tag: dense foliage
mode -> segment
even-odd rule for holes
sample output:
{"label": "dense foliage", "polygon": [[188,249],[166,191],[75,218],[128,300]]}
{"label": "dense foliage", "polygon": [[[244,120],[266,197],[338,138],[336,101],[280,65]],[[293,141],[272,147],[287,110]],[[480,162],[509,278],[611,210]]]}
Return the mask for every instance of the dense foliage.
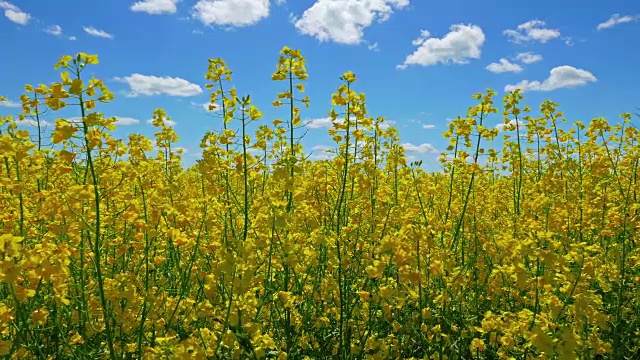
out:
{"label": "dense foliage", "polygon": [[[448,125],[449,148],[441,159],[444,171],[428,174],[407,159],[396,129],[367,114],[365,94],[355,92],[356,75],[347,71],[333,99],[331,136],[335,142],[335,157],[311,162],[300,144],[301,112],[310,100],[302,95],[307,74],[301,51],[283,48],[273,79],[284,84],[273,105],[287,110],[288,119],[253,125],[257,131],[248,133],[250,123],[263,120],[259,109],[229,85],[232,73],[222,59],[210,59],[206,77],[212,105],[220,116],[219,126],[202,136],[202,159],[192,168],[183,168],[175,131],[166,124],[170,117],[161,109],[154,111],[155,140],[134,133],[121,140],[112,135],[115,119],[98,112],[100,103],[114,99],[102,80],[86,77],[85,67],[99,63],[96,55],[63,56],[56,66],[62,81],[24,89],[21,120],[35,125],[36,135],[18,127],[18,120],[6,116],[0,120],[0,352],[8,358],[98,358],[121,359],[184,358],[373,359],[400,358],[459,359],[630,359],[640,351],[640,300],[639,133],[629,113],[613,126],[600,117],[587,124],[567,122],[555,103],[545,100],[534,117],[518,91],[506,95],[500,110],[494,104],[494,91],[472,96],[478,103]],[[42,117],[63,108],[77,108],[78,119],[57,119],[50,138],[41,129]],[[498,150],[492,145],[501,134],[509,134]],[[494,127],[504,122],[504,133]]]}

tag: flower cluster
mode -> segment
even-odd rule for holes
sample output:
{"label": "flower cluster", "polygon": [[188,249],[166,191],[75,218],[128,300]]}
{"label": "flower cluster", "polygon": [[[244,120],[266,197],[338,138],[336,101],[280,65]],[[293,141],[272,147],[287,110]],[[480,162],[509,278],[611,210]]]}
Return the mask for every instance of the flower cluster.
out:
{"label": "flower cluster", "polygon": [[[570,124],[552,101],[542,102],[538,113],[520,104],[524,97],[519,91],[507,94],[500,109],[491,90],[476,95],[466,114],[452,121],[444,135],[449,141],[442,172],[426,173],[406,156],[396,129],[368,113],[365,94],[357,92],[357,76],[350,71],[343,74],[329,110],[335,158],[312,161],[305,155],[297,130],[303,127],[300,103],[309,107],[310,98],[301,96],[308,75],[301,51],[284,47],[272,79],[287,84],[272,105],[286,110],[288,119],[259,125],[253,135],[248,125],[264,117],[248,95],[241,97],[230,84],[232,72],[222,59],[210,59],[207,77],[212,110],[221,117],[220,126],[207,132],[201,139],[202,157],[193,167],[184,168],[170,116],[161,108],[153,113],[154,140],[135,133],[121,140],[112,135],[116,120],[99,112],[99,105],[115,98],[101,79],[86,79],[85,68],[99,63],[96,55],[63,56],[56,65],[62,82],[25,87],[19,120],[37,124],[37,134],[17,129],[18,119],[0,117],[0,355],[8,358],[245,359],[420,359],[624,359],[640,353],[640,244],[639,183],[640,135],[629,113],[614,125],[602,118]],[[61,108],[74,108],[79,116],[72,119],[55,118],[55,129],[47,135],[41,123]],[[500,148],[493,142],[501,134],[506,134]]]}

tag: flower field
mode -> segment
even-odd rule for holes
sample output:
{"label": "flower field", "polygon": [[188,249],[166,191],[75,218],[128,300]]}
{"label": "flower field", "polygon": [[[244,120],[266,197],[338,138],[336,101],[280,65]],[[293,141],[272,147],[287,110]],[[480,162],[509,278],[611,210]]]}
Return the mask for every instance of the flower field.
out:
{"label": "flower field", "polygon": [[[443,135],[451,144],[441,159],[443,172],[428,173],[406,158],[397,130],[369,112],[353,72],[344,73],[332,98],[334,158],[310,161],[300,142],[305,126],[300,117],[311,100],[303,94],[307,72],[301,51],[284,47],[272,77],[283,89],[271,99],[289,115],[281,120],[265,119],[251,100],[233,87],[230,67],[218,57],[205,62],[207,88],[221,118],[201,140],[202,157],[194,167],[184,168],[174,129],[165,125],[171,116],[160,108],[153,113],[154,140],[134,133],[122,140],[113,136],[115,118],[100,112],[101,104],[115,99],[102,80],[88,75],[99,68],[97,55],[63,56],[55,66],[60,82],[24,87],[21,119],[0,117],[0,355],[8,359],[638,359],[640,355],[640,180],[640,136],[636,120],[627,112],[613,122],[600,117],[583,124],[566,119],[558,104],[546,100],[532,111],[518,90],[498,99],[492,90],[474,95],[465,115],[451,121]],[[45,113],[56,119],[51,135],[39,129]],[[56,118],[56,110],[75,109],[77,120]],[[20,119],[38,124],[31,133],[16,126]],[[500,133],[494,126],[499,122],[512,131]]]}

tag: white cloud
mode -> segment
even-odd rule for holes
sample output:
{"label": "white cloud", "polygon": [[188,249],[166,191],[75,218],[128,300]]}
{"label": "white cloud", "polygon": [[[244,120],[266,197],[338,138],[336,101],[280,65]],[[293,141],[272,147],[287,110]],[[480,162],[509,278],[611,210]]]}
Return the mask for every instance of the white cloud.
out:
{"label": "white cloud", "polygon": [[310,160],[315,161],[319,161],[330,160],[335,157],[335,154],[334,154],[323,152],[324,153],[317,154],[313,154],[308,157]]}
{"label": "white cloud", "polygon": [[[17,119],[16,124],[20,126],[34,127],[38,127],[38,123],[36,120],[30,119],[26,119],[22,120],[18,120]],[[50,125],[47,121],[41,120],[40,121],[40,126],[41,128]]]}
{"label": "white cloud", "polygon": [[379,44],[376,42],[372,44],[370,44],[367,46],[369,50],[377,52],[378,50],[379,52]]}
{"label": "white cloud", "polygon": [[83,27],[83,30],[88,34],[92,36],[100,37],[109,39],[113,39],[113,35],[106,32],[106,31],[92,27]]}
{"label": "white cloud", "polygon": [[573,37],[563,37],[562,39],[564,40],[566,45],[568,46],[572,46],[574,45],[574,41]]}
{"label": "white cloud", "polygon": [[597,30],[608,29],[613,27],[619,24],[637,21],[640,21],[640,15],[630,16],[632,15],[621,16],[618,14],[613,14],[608,20],[597,25]]}
{"label": "white cloud", "polygon": [[520,121],[515,120],[517,119],[513,119],[506,123],[499,123],[494,127],[500,131],[510,130],[515,132],[516,128],[516,124],[520,130],[526,128],[526,124]]}
{"label": "white cloud", "polygon": [[319,118],[307,120],[304,124],[308,127],[313,129],[324,128],[330,128],[333,126],[331,117],[327,117],[323,118]]}
{"label": "white cloud", "polygon": [[75,36],[71,36],[68,38],[70,41],[74,41],[77,40],[77,37]]}
{"label": "white cloud", "polygon": [[515,85],[506,85],[504,91],[509,92],[519,88],[523,91],[550,91],[562,88],[571,88],[586,85],[587,83],[597,81],[596,77],[591,73],[585,70],[565,65],[553,68],[550,72],[550,76],[542,82],[538,81],[534,81],[524,80]]}
{"label": "white cloud", "polygon": [[57,25],[51,25],[44,29],[45,32],[51,35],[57,36],[61,36],[62,34],[62,30],[61,26]]}
{"label": "white cloud", "polygon": [[8,100],[4,101],[0,100],[0,107],[17,108],[22,106],[22,104],[17,102],[12,102],[14,101]]}
{"label": "white cloud", "polygon": [[457,24],[450,27],[450,32],[442,38],[429,38],[430,34],[428,31],[421,31],[421,36],[411,43],[419,48],[413,53],[407,56],[403,64],[396,66],[401,69],[407,68],[410,65],[417,65],[428,66],[440,63],[446,64],[450,62],[457,64],[465,64],[469,62],[469,59],[478,59],[481,55],[481,49],[485,40],[485,36],[480,26],[472,25]]}
{"label": "white cloud", "polygon": [[[439,156],[439,159],[445,159],[448,161],[453,161],[455,158],[453,154],[446,154]],[[464,160],[465,161],[468,163],[473,163],[474,161],[473,157],[471,154],[467,154]],[[458,154],[457,158],[461,158],[461,154]]]}
{"label": "white cloud", "polygon": [[395,9],[401,9],[409,5],[409,0],[317,0],[311,7],[305,10],[300,18],[293,18],[294,24],[300,33],[311,36],[322,42],[327,41],[352,45],[361,43],[365,28],[370,27],[375,19],[380,23],[388,20]]}
{"label": "white cloud", "polygon": [[269,0],[200,0],[193,6],[192,15],[204,24],[209,25],[213,24],[220,25],[236,26],[238,27],[254,25],[261,20],[269,16],[270,6]]}
{"label": "white cloud", "polygon": [[524,52],[522,53],[518,53],[516,57],[516,59],[526,64],[530,64],[541,61],[543,59],[542,55],[533,53],[534,52]]}
{"label": "white cloud", "polygon": [[135,97],[141,95],[159,95],[180,96],[185,97],[197,95],[203,92],[202,88],[198,85],[190,82],[181,78],[164,76],[166,77],[160,77],[148,75],[144,75],[137,73],[131,75],[123,78],[118,77],[114,79],[128,84],[131,90],[128,96],[131,97]]}
{"label": "white cloud", "polygon": [[134,118],[128,117],[116,117],[116,121],[115,124],[118,125],[123,126],[139,124],[140,122],[139,120]]}
{"label": "white cloud", "polygon": [[498,63],[492,63],[487,66],[486,69],[494,73],[515,72],[520,72],[524,69],[519,65],[511,62],[505,58],[501,58]]}
{"label": "white cloud", "polygon": [[206,104],[202,104],[203,109],[207,112],[212,112],[221,111],[222,109],[222,107],[220,105],[216,104],[204,103]]}
{"label": "white cloud", "polygon": [[[318,118],[310,119],[303,121],[303,125],[310,128],[314,129],[325,128],[333,128],[333,121],[331,117],[325,117],[323,118]],[[392,120],[385,120],[380,126],[381,129],[386,129],[396,124],[396,121]],[[344,117],[337,117],[336,122],[340,124],[344,123]],[[355,117],[351,116],[351,121],[355,121]]]}
{"label": "white cloud", "polygon": [[[176,125],[176,122],[174,120],[170,120],[166,119],[162,122],[164,122],[165,126],[170,127],[172,127]],[[153,120],[155,119],[150,119],[146,121],[149,124],[153,124]]]}
{"label": "white cloud", "polygon": [[[140,120],[134,118],[128,117],[114,116],[116,120],[114,125],[122,126],[126,126],[135,125],[140,123]],[[72,117],[66,119],[71,122],[78,123],[82,122],[82,118],[80,117]],[[151,121],[152,120],[147,121],[150,123]]]}
{"label": "white cloud", "polygon": [[177,3],[182,0],[144,0],[142,1],[137,1],[131,5],[130,10],[134,12],[142,12],[155,15],[164,14],[173,14],[177,12]]}
{"label": "white cloud", "polygon": [[415,145],[411,143],[405,143],[401,145],[405,150],[405,151],[410,153],[427,154],[434,154],[438,153],[438,151],[432,144],[424,143],[419,145]]}
{"label": "white cloud", "polygon": [[[206,103],[199,103],[191,100],[190,105],[201,109],[202,109],[206,112],[214,112],[222,110],[221,106],[215,103],[214,104]],[[210,105],[213,105],[213,109],[210,109]]]}
{"label": "white cloud", "polygon": [[317,145],[312,148],[313,151],[324,151],[332,149],[330,146],[324,145]]}
{"label": "white cloud", "polygon": [[335,157],[335,154],[328,153],[322,152],[324,153],[309,155],[308,159],[314,161],[321,161],[330,160]]}
{"label": "white cloud", "polygon": [[532,20],[519,25],[516,30],[509,29],[502,32],[509,37],[509,41],[516,43],[520,43],[530,41],[537,41],[541,43],[545,43],[550,40],[560,37],[560,30],[545,28],[546,23],[541,20]]}
{"label": "white cloud", "polygon": [[17,24],[22,25],[27,25],[31,18],[30,14],[23,11],[18,7],[13,4],[6,1],[0,1],[0,8],[4,9],[4,15],[11,21]]}
{"label": "white cloud", "polygon": [[389,128],[390,126],[394,126],[396,123],[396,121],[392,120],[386,120],[381,124],[380,125],[380,129],[385,130]]}
{"label": "white cloud", "polygon": [[422,127],[424,129],[434,129],[435,127],[435,125],[433,124],[423,124]]}
{"label": "white cloud", "polygon": [[336,153],[329,151],[333,149],[329,146],[323,145],[317,145],[312,148],[312,153],[309,157],[310,160],[329,160],[335,157]]}

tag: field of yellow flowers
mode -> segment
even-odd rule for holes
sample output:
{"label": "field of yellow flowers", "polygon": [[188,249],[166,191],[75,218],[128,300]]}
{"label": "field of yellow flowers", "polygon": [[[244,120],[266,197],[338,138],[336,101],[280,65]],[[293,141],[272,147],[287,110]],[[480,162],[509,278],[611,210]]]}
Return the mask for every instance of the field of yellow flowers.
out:
{"label": "field of yellow flowers", "polygon": [[[640,134],[630,113],[611,125],[606,119],[569,123],[553,101],[544,101],[534,117],[518,91],[506,95],[500,106],[494,104],[495,92],[477,93],[465,116],[451,121],[444,135],[451,142],[440,173],[426,173],[415,163],[407,163],[397,130],[367,112],[365,94],[357,92],[356,76],[346,71],[332,100],[334,158],[310,162],[299,141],[304,129],[300,114],[310,101],[304,96],[305,60],[300,51],[284,47],[272,78],[282,83],[283,92],[274,96],[273,106],[283,106],[289,117],[267,122],[248,96],[241,96],[230,83],[232,72],[222,59],[210,59],[206,76],[212,104],[220,104],[220,124],[201,138],[202,158],[191,168],[183,168],[176,133],[164,123],[171,117],[160,108],[154,112],[155,139],[131,133],[126,140],[112,137],[115,119],[99,112],[100,104],[114,99],[102,80],[88,77],[86,69],[98,63],[97,55],[63,56],[55,66],[62,80],[49,85],[25,86],[20,119],[0,117],[0,356],[10,359],[486,359],[637,359],[640,354],[640,201]],[[56,119],[54,132],[46,137],[40,126],[44,116],[62,108],[75,108],[80,121]],[[499,149],[494,148],[496,119],[512,128]],[[17,127],[19,119],[37,124],[35,135]],[[251,122],[257,122],[254,134],[247,130]]]}

